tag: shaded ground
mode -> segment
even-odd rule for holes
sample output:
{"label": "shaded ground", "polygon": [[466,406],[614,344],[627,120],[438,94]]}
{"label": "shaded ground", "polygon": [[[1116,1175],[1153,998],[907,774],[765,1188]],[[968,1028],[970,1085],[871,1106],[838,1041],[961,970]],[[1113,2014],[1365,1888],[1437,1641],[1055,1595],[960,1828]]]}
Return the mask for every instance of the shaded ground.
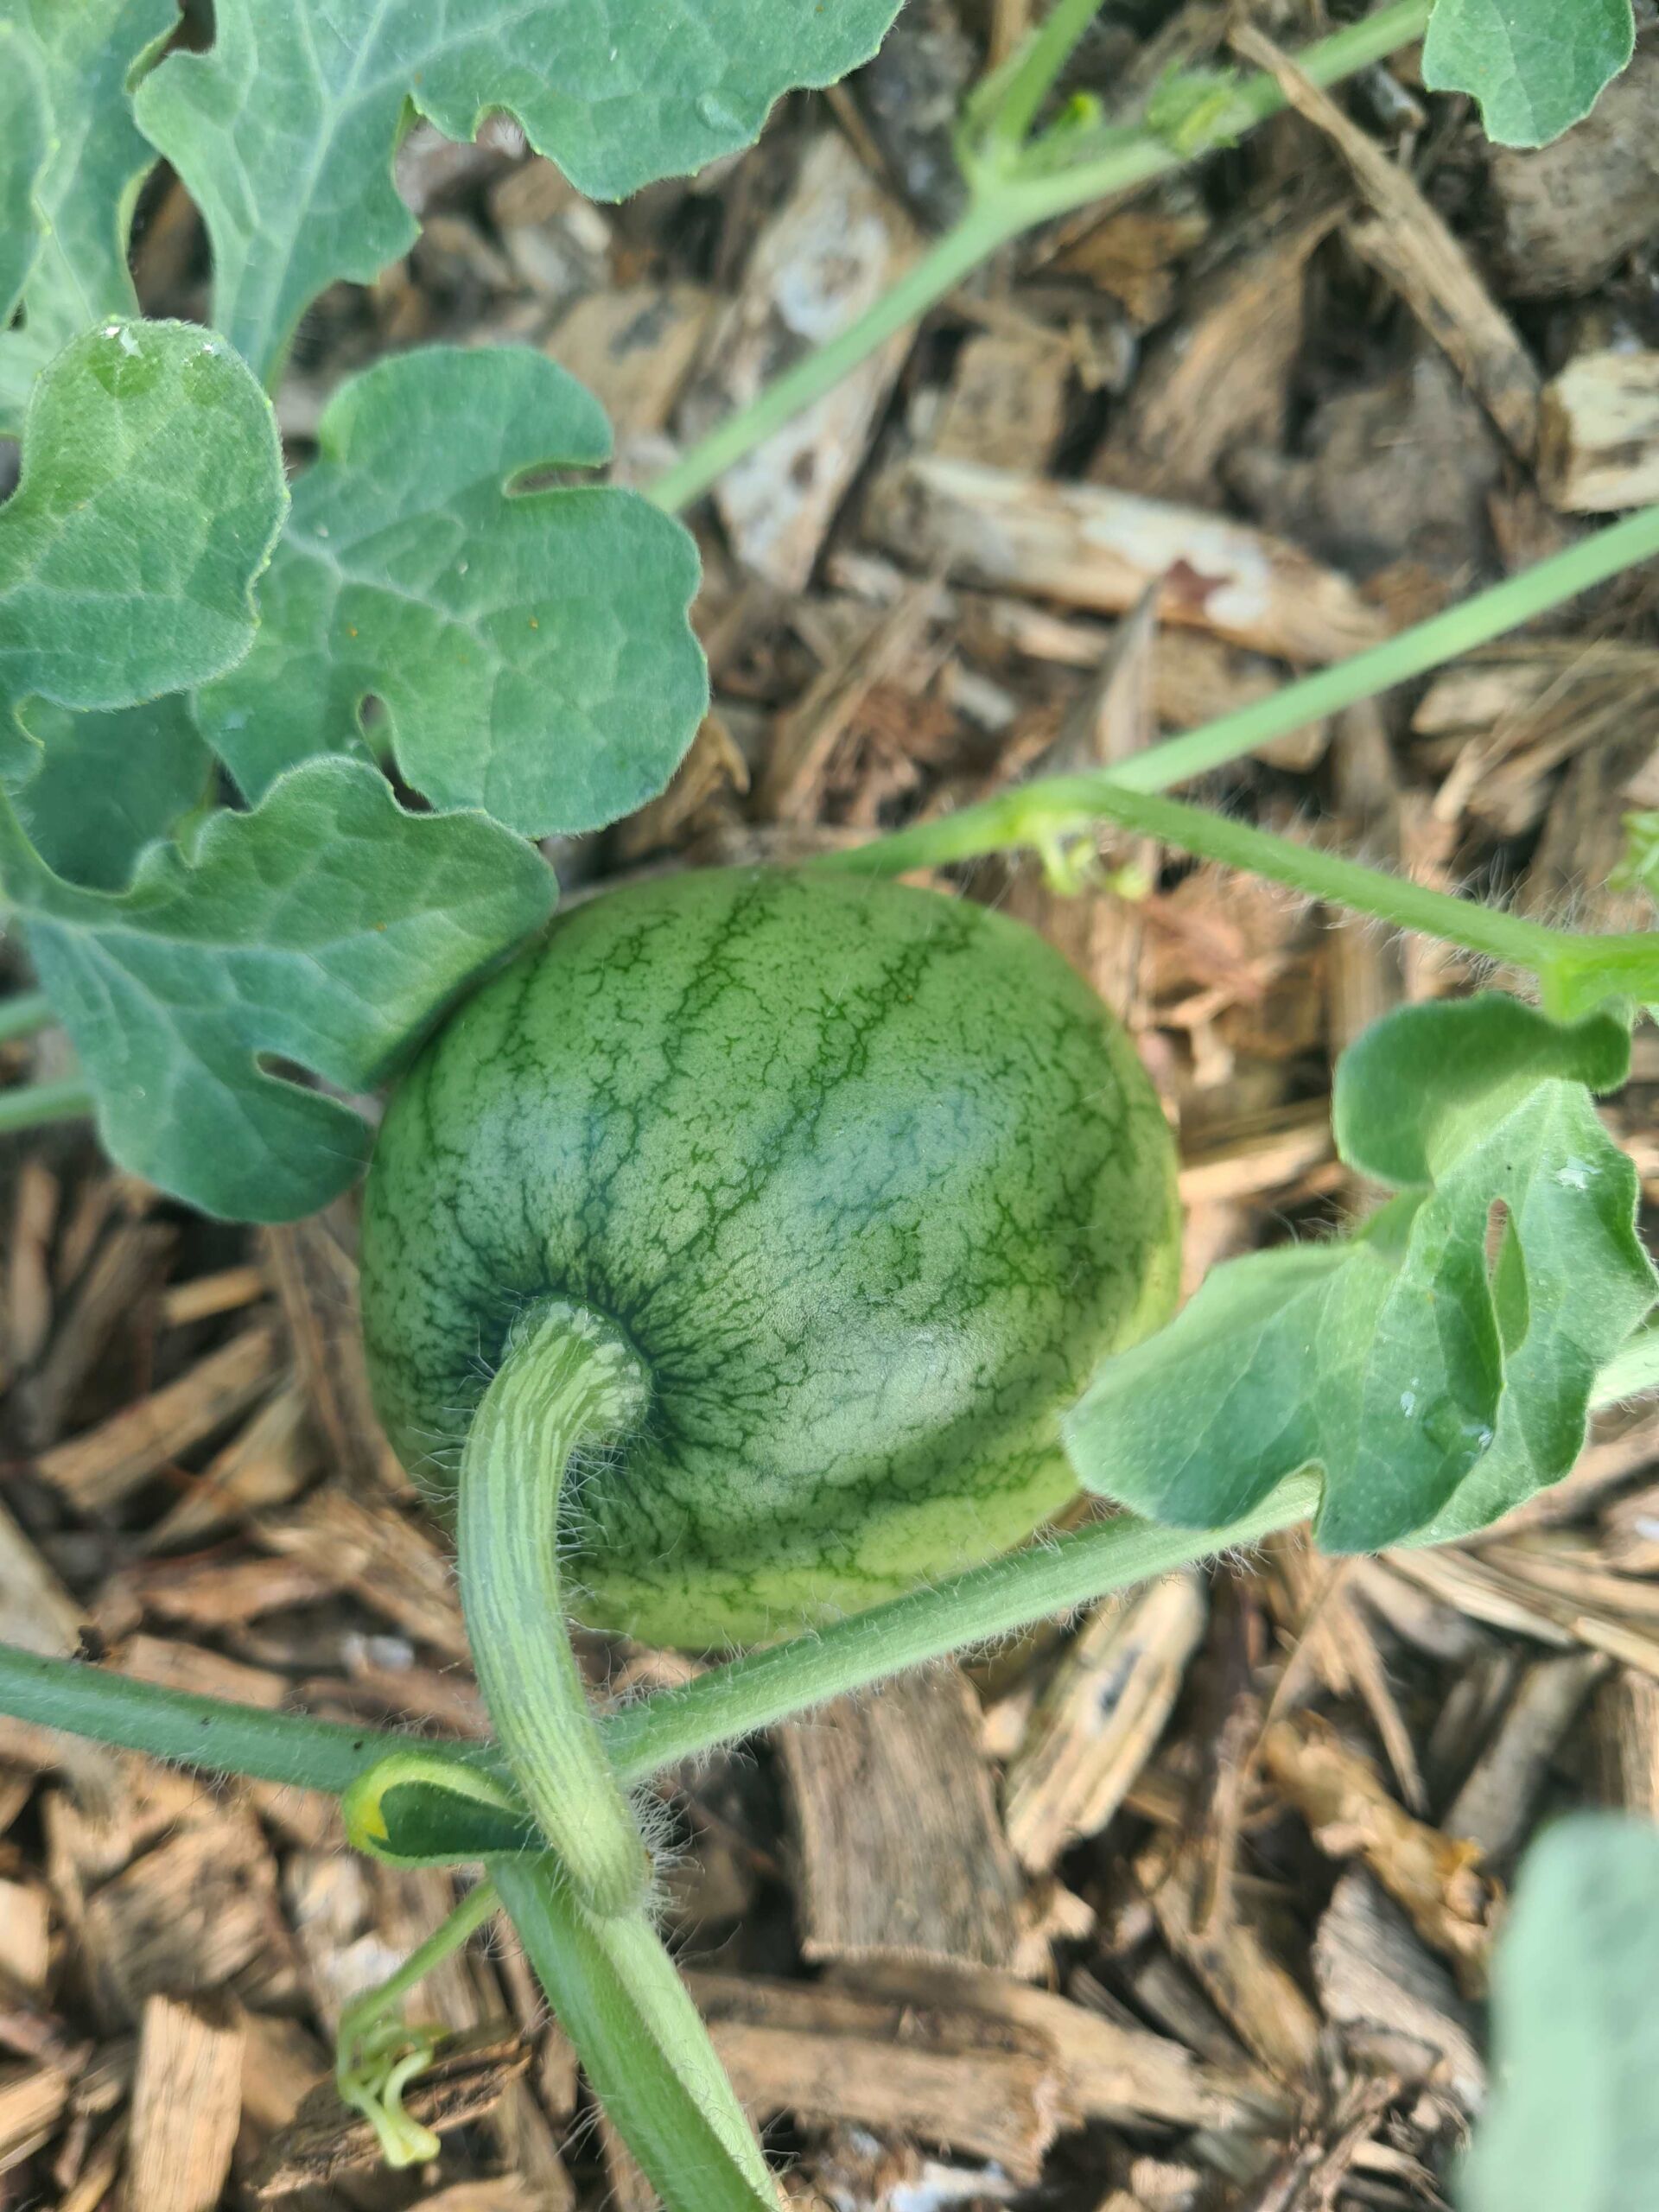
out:
{"label": "shaded ground", "polygon": [[[671,1918],[740,2087],[793,2158],[789,2189],[854,2207],[1041,2196],[1083,2212],[1433,2206],[1484,2079],[1484,1968],[1515,1859],[1540,1820],[1573,1800],[1659,1809],[1659,1414],[1608,1424],[1571,1480],[1477,1547],[1333,1567],[1290,1541],[803,1724],[682,1778]],[[1118,759],[1572,542],[1592,510],[1656,495],[1654,446],[1609,434],[1609,355],[1658,380],[1659,47],[1649,41],[1590,124],[1544,155],[1493,154],[1458,104],[1425,100],[1406,61],[1154,193],[1026,240],[730,479],[698,519],[715,706],[671,793],[619,830],[556,855],[573,887],[637,868],[797,850],[949,806],[1033,771]],[[482,1726],[443,1550],[375,1435],[353,1343],[351,1211],[262,1237],[208,1227],[116,1176],[71,1134],[13,1147],[6,1163],[0,1636],[254,1702],[457,1732]],[[512,1949],[486,1946],[435,1976],[418,2010],[475,2037],[431,2094],[454,2124],[435,2169],[391,2177],[338,2113],[289,2128],[346,2000],[384,1975],[447,1910],[451,1882],[346,1856],[330,1804],[288,1792],[219,1789],[0,1722],[0,2204],[177,2212],[311,2183],[286,2204],[494,2212],[637,2198]],[[616,210],[589,206],[501,135],[460,150],[417,133],[399,166],[423,239],[371,290],[337,287],[308,323],[279,407],[298,461],[334,382],[385,348],[439,337],[541,343],[600,391],[634,480],[887,283],[953,200],[940,128],[989,35],[1012,36],[1027,10],[913,0],[881,60],[846,89],[785,106],[754,153]],[[1182,1136],[1190,1282],[1218,1258],[1328,1223],[1363,1198],[1331,1154],[1326,1105],[1334,1054],[1389,1004],[1466,987],[1464,967],[1147,849],[1106,841],[1099,892],[1062,901],[1029,866],[982,866],[966,887],[1044,928],[1130,1021]],[[1648,910],[1607,888],[1624,806],[1659,804],[1659,631],[1653,578],[1634,577],[1427,684],[1284,742],[1212,793],[1266,823],[1542,911],[1640,927]],[[1121,98],[1221,28],[1215,10],[1109,10],[1078,79]],[[150,311],[201,309],[202,241],[181,194],[158,190],[141,226],[137,273]],[[1659,1193],[1652,1032],[1611,1122]],[[653,1681],[682,1662],[594,1645],[595,1679]],[[1292,43],[1317,28],[1306,7],[1255,7],[1255,28]]]}

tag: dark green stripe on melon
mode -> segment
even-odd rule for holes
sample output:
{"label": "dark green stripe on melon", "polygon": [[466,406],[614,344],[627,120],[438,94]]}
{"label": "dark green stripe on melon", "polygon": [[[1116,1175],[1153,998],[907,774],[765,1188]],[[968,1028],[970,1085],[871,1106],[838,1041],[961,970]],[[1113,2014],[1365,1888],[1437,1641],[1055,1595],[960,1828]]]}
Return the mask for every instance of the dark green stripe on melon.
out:
{"label": "dark green stripe on melon", "polygon": [[1057,1425],[1103,1355],[1137,1339],[1170,1311],[1179,1249],[1172,1142],[1152,1090],[1122,1030],[1058,956],[1028,931],[975,906],[886,883],[769,870],[691,873],[614,892],[575,911],[460,1011],[420,1058],[390,1103],[368,1182],[363,1241],[363,1323],[378,1404],[404,1465],[442,1486],[516,1312],[550,1294],[588,1306],[621,1328],[649,1370],[652,1402],[638,1433],[576,1473],[568,1574],[586,1592],[583,1618],[668,1643],[749,1640],[874,1600],[985,1558],[1025,1537],[1072,1493]]}

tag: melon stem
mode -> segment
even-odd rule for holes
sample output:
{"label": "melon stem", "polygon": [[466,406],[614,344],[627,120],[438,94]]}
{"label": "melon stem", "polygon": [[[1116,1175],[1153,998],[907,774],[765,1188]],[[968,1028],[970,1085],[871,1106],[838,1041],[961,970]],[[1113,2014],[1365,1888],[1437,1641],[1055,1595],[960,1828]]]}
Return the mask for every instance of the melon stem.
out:
{"label": "melon stem", "polygon": [[559,1567],[560,1513],[574,1454],[614,1440],[637,1421],[646,1402],[646,1377],[637,1355],[613,1327],[577,1306],[548,1301],[527,1311],[514,1326],[501,1364],[479,1405],[462,1452],[457,1497],[457,1549],[463,1611],[480,1691],[514,1780],[582,1903],[601,1917],[625,1913],[641,1905],[650,1878],[650,1858],[629,1802],[609,1764],[569,1640]]}

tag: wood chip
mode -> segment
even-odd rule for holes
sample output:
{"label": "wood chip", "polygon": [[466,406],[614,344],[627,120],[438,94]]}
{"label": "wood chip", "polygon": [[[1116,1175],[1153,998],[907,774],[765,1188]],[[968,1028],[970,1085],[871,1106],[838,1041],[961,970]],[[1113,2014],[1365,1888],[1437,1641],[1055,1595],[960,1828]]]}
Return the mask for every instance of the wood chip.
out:
{"label": "wood chip", "polygon": [[150,1996],[168,1991],[218,1991],[234,1978],[251,1994],[292,1995],[292,1948],[276,1906],[276,1869],[257,1824],[246,1812],[220,1811],[196,1820],[153,1850],[148,1851],[90,1897],[85,1915],[86,1958],[105,2016],[115,2025],[136,2022]]}
{"label": "wood chip", "polygon": [[925,581],[912,586],[879,619],[823,669],[803,696],[777,723],[758,798],[762,817],[780,822],[809,823],[820,810],[825,772],[834,749],[873,690],[905,668],[940,608],[938,584]]}
{"label": "wood chip", "polygon": [[289,1687],[286,1678],[270,1670],[255,1668],[196,1644],[172,1642],[146,1634],[133,1637],[120,1654],[119,1670],[124,1676],[186,1693],[214,1697],[274,1711],[283,1704]]}
{"label": "wood chip", "polygon": [[243,2012],[244,2065],[241,2094],[244,2143],[262,2147],[270,2136],[293,2120],[307,2094],[331,2073],[329,2056],[321,2042],[297,2021],[257,2012]]}
{"label": "wood chip", "polygon": [[1202,1640],[1206,1615],[1202,1582],[1194,1572],[1166,1577],[1096,1611],[1067,1651],[1033,1715],[1020,1753],[1009,1766],[1004,1799],[1007,1839],[1022,1864],[1032,1872],[1048,1872],[1073,1841],[1098,1833],[1113,1817],[1162,1734],[1191,1658]]}
{"label": "wood chip", "polygon": [[935,454],[973,460],[1001,467],[1040,471],[1048,462],[1063,429],[1072,350],[1063,337],[1035,325],[1022,328],[982,332],[968,340],[957,357],[943,409],[930,434],[929,445]]}
{"label": "wood chip", "polygon": [[176,1231],[167,1224],[125,1218],[116,1223],[98,1249],[65,1308],[41,1367],[16,1395],[23,1433],[31,1445],[45,1445],[59,1437],[73,1402],[110,1346],[111,1340],[160,1281],[176,1240]]}
{"label": "wood chip", "polygon": [[1590,1711],[1589,1743],[1592,1779],[1601,1802],[1659,1823],[1659,1682],[1626,1669],[1612,1669],[1596,1693]]}
{"label": "wood chip", "polygon": [[701,286],[679,283],[636,285],[591,293],[564,314],[543,346],[548,354],[591,391],[603,393],[605,407],[619,442],[665,429],[703,341],[715,303],[713,296]]}
{"label": "wood chip", "polygon": [[1270,2085],[1230,2054],[1218,2063],[1206,2065],[1180,2044],[1000,1973],[938,1962],[868,1960],[848,1963],[836,1969],[836,1982],[863,1996],[879,1995],[901,2008],[903,2020],[912,2024],[931,2009],[948,2020],[973,2017],[985,2033],[992,2026],[1042,2039],[1062,2074],[1065,2101],[1088,2119],[1128,2126],[1155,2123],[1183,2127],[1249,2128],[1271,2118],[1281,2109]]}
{"label": "wood chip", "polygon": [[71,2083],[64,2073],[50,2066],[0,2063],[0,2176],[20,2164],[48,2141],[55,2133],[69,2100]]}
{"label": "wood chip", "polygon": [[1387,1563],[1392,1573],[1416,1584],[1476,1621],[1563,1649],[1578,1643],[1659,1679],[1659,1636],[1595,1605],[1586,1605],[1542,1586],[1525,1573],[1502,1570],[1470,1552],[1442,1548],[1389,1554]]}
{"label": "wood chip", "polygon": [[308,1220],[265,1230],[260,1246],[288,1326],[302,1389],[328,1452],[330,1464],[349,1489],[366,1496],[410,1494],[411,1486],[386,1441],[374,1411],[358,1318],[358,1277],[350,1215],[338,1204]]}
{"label": "wood chip", "polygon": [[1547,147],[1522,151],[1494,146],[1486,150],[1494,242],[1500,279],[1510,295],[1521,299],[1580,298],[1592,294],[1625,255],[1650,239],[1659,183],[1659,48],[1643,42],[1628,68],[1609,84],[1587,118]]}
{"label": "wood chip", "polygon": [[1535,1808],[1551,1761],[1608,1664],[1599,1654],[1585,1651],[1534,1662],[1496,1733],[1446,1813],[1444,1824],[1446,1834],[1471,1839],[1490,1859],[1501,1860],[1513,1855],[1532,1827]]}
{"label": "wood chip", "polygon": [[42,1160],[32,1155],[19,1166],[14,1196],[10,1234],[4,1259],[4,1370],[10,1375],[33,1365],[46,1344],[51,1327],[53,1304],[50,1247],[62,1197],[59,1181]]}
{"label": "wood chip", "polygon": [[1193,1973],[1215,2006],[1275,2082],[1297,2091],[1313,2078],[1320,2031],[1319,2019],[1298,1982],[1269,1948],[1261,1930],[1236,1910],[1206,1910],[1204,1904],[1211,1886],[1212,1849],[1189,1838],[1161,1838],[1141,1854],[1135,1866],[1136,1877],[1169,1947]]}
{"label": "wood chip", "polygon": [[800,1872],[798,1902],[802,1955],[814,1961],[894,1952],[999,1966],[1013,1959],[1018,1941],[1019,1872],[998,1822],[980,1742],[978,1701],[957,1668],[947,1664],[897,1677],[875,1695],[836,1700],[773,1732],[790,1790]]}
{"label": "wood chip", "polygon": [[1212,514],[1086,484],[1058,481],[969,462],[914,454],[879,474],[866,501],[865,526],[872,539],[918,566],[941,570],[955,582],[1052,598],[1069,606],[1116,614],[1131,611],[1150,585],[1160,587],[1160,618],[1296,662],[1322,662],[1344,657],[1380,640],[1388,626],[1343,576],[1280,539]]}
{"label": "wood chip", "polygon": [[1477,2046],[1471,2012],[1445,1967],[1423,1948],[1402,1912],[1369,1874],[1357,1868],[1342,1876],[1321,1918],[1312,1955],[1313,1972],[1326,2017],[1346,2031],[1350,2045],[1405,2076],[1440,2075],[1466,2112],[1477,2111],[1484,2097],[1486,2073]]}
{"label": "wood chip", "polygon": [[178,1455],[209,1437],[249,1408],[267,1388],[277,1371],[282,1350],[275,1327],[262,1324],[249,1328],[175,1381],[125,1407],[93,1429],[38,1455],[35,1470],[82,1512],[106,1511],[168,1466]]}
{"label": "wood chip", "polygon": [[[680,413],[683,435],[694,439],[747,402],[798,357],[830,341],[885,293],[914,257],[918,239],[908,215],[874,181],[838,133],[826,130],[810,143],[792,191],[768,223],[752,254],[738,297],[709,335],[708,372],[695,384]],[[735,550],[746,566],[785,590],[803,589],[842,496],[865,461],[868,434],[910,346],[910,334],[902,331],[877,349],[828,393],[721,475],[714,497]]]}
{"label": "wood chip", "polygon": [[1291,105],[1337,148],[1373,211],[1370,219],[1349,226],[1347,235],[1355,248],[1395,285],[1431,338],[1442,346],[1516,455],[1527,461],[1537,449],[1539,381],[1535,368],[1509,319],[1492,302],[1469,256],[1406,171],[1353,124],[1332,96],[1319,89],[1262,31],[1243,25],[1230,35],[1236,53],[1272,73]]}
{"label": "wood chip", "polygon": [[142,1549],[167,1550],[240,1522],[251,1512],[288,1503],[304,1488],[319,1467],[320,1454],[305,1394],[296,1383],[284,1383],[261,1406],[246,1425],[212,1457],[200,1476],[192,1478],[183,1496],[144,1535]]}
{"label": "wood chip", "polygon": [[1395,1801],[1370,1762],[1344,1744],[1328,1721],[1304,1712],[1271,1724],[1262,1738],[1262,1764],[1276,1787],[1300,1813],[1320,1850],[1337,1859],[1359,1857],[1407,1911],[1418,1932],[1433,1948],[1478,1973],[1490,1947],[1496,1906],[1495,1886],[1481,1873],[1479,1843],[1434,1829],[1408,1814]]}
{"label": "wood chip", "polygon": [[38,2002],[45,1998],[51,1960],[50,1938],[50,1898],[46,1888],[39,1883],[0,1878],[0,1993],[9,1989],[12,1998]]}
{"label": "wood chip", "polygon": [[[368,2120],[340,2103],[330,2076],[308,2094],[290,2126],[276,2136],[248,2175],[248,2185],[258,2200],[279,2199],[296,2190],[321,2189],[357,2170],[375,2171],[382,2164],[378,2139]],[[403,2104],[413,2120],[442,2133],[475,2123],[492,2112],[506,2088],[522,2075],[531,2062],[528,2048],[518,2038],[488,2028],[450,2037],[430,2065],[405,2091]]]}
{"label": "wood chip", "polygon": [[466,1662],[469,1654],[451,1560],[439,1544],[399,1512],[387,1497],[353,1497],[341,1489],[323,1487],[287,1515],[260,1517],[250,1531],[263,1547],[302,1566],[335,1588],[350,1590],[378,1614],[451,1660]]}
{"label": "wood chip", "polygon": [[124,1577],[124,1592],[149,1617],[190,1624],[208,1633],[258,1619],[262,1614],[316,1603],[339,1588],[339,1580],[302,1558],[278,1559],[238,1557],[228,1560],[203,1559],[159,1562]]}
{"label": "wood chip", "polygon": [[1579,513],[1609,513],[1659,499],[1659,352],[1603,351],[1580,355],[1544,390],[1540,474],[1545,494],[1559,511]]}
{"label": "wood chip", "polygon": [[1278,437],[1286,413],[1290,378],[1304,335],[1303,297],[1307,260],[1341,220],[1346,196],[1325,190],[1310,209],[1304,200],[1274,220],[1269,216],[1250,224],[1248,245],[1192,288],[1175,326],[1149,347],[1122,417],[1089,467],[1090,480],[1165,499],[1213,501],[1217,467],[1227,449],[1247,436]]}
{"label": "wood chip", "polygon": [[268,1294],[270,1286],[264,1270],[254,1264],[241,1264],[174,1285],[167,1292],[162,1302],[162,1318],[165,1326],[181,1327],[253,1304]]}
{"label": "wood chip", "polygon": [[790,2113],[807,2126],[849,2121],[887,2133],[905,2135],[992,2161],[1023,2183],[1034,2184],[1041,2176],[1045,2152],[1071,2115],[1060,2105],[1055,2080],[1045,2062],[1022,2053],[950,2050],[938,2053],[812,2029],[727,2020],[714,2026],[715,2048],[742,2103],[758,2117]]}
{"label": "wood chip", "polygon": [[421,2198],[408,2208],[408,2212],[549,2212],[549,2209],[518,2177],[510,2174],[493,2179],[463,2180]]}
{"label": "wood chip", "polygon": [[127,2212],[213,2212],[227,2178],[240,2116],[243,2069],[243,2029],[236,2009],[207,1998],[188,2001],[156,1994],[146,2002],[140,2027],[128,2166]]}
{"label": "wood chip", "polygon": [[1251,1118],[1244,1127],[1215,1132],[1183,1151],[1179,1191],[1184,1205],[1189,1207],[1267,1193],[1287,1187],[1334,1157],[1328,1101],[1294,1103]]}
{"label": "wood chip", "polygon": [[46,1656],[63,1656],[73,1654],[79,1644],[81,1624],[86,1617],[3,1504],[0,1503],[0,1639]]}

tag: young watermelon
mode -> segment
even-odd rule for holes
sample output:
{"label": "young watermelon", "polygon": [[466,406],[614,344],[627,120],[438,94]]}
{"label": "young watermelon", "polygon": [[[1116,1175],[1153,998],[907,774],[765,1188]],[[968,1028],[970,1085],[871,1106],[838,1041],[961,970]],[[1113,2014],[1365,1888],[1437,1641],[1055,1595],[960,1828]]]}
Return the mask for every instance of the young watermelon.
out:
{"label": "young watermelon", "polygon": [[516,1321],[551,1300],[594,1316],[633,1351],[645,1384],[627,1427],[576,1455],[560,1514],[563,1575],[582,1619],[689,1648],[758,1639],[880,1599],[1020,1543],[1073,1493],[1058,1425],[1100,1362],[1166,1319],[1176,1289],[1179,1227],[1170,1133],[1122,1028],[1060,957],[1029,931],[974,905],[883,882],[774,870],[687,873],[613,892],[575,911],[459,1011],[419,1058],[390,1103],[368,1180],[363,1242],[364,1327],[378,1406],[404,1464],[441,1491],[452,1487],[468,1423]]}

